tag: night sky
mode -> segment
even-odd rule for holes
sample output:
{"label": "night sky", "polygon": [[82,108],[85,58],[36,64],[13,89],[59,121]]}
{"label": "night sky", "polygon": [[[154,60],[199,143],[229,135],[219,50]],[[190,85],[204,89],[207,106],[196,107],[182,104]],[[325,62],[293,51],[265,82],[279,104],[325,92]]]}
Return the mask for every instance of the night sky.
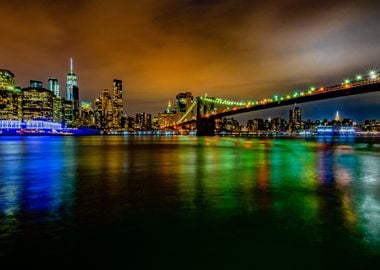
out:
{"label": "night sky", "polygon": [[[126,112],[130,115],[143,111],[154,114],[163,111],[169,98],[173,103],[175,95],[182,91],[191,91],[195,96],[204,94],[237,100],[254,99],[290,92],[313,85],[319,86],[337,83],[360,72],[364,74],[371,69],[380,69],[380,1],[298,1],[182,0],[118,0],[12,1],[1,0],[0,47],[0,68],[6,68],[15,73],[18,85],[26,87],[30,79],[41,80],[47,85],[48,76],[57,77],[60,81],[62,95],[66,96],[65,77],[69,68],[69,58],[73,57],[80,90],[80,100],[92,100],[105,88],[111,88],[113,78],[123,79]],[[368,118],[380,118],[380,93],[375,93],[303,105],[305,118],[316,118],[333,117],[336,110],[340,110],[342,116],[353,118],[358,121]],[[287,115],[287,108],[251,114],[246,117]]]}

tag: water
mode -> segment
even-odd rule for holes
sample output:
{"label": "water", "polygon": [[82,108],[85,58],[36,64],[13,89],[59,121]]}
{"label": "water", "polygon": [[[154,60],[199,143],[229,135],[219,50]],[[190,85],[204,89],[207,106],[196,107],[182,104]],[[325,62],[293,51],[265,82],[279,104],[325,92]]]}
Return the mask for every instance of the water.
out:
{"label": "water", "polygon": [[56,269],[82,266],[91,269],[330,269],[380,269],[380,143],[374,139],[281,139],[170,137],[0,137],[0,266],[35,266]]}

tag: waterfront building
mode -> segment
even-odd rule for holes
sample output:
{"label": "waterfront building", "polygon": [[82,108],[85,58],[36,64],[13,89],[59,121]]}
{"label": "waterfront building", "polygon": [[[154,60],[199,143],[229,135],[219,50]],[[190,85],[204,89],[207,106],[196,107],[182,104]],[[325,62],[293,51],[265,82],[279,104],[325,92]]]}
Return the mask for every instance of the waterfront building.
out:
{"label": "waterfront building", "polygon": [[8,70],[0,69],[0,119],[5,120],[22,120],[22,92],[20,88],[16,86],[15,77],[13,73]]}
{"label": "waterfront building", "polygon": [[113,127],[116,128],[121,128],[122,126],[123,107],[122,90],[122,81],[120,80],[114,79],[113,82],[113,99],[112,103],[113,109]]}
{"label": "waterfront building", "polygon": [[102,121],[103,119],[102,127],[105,128],[112,128],[113,126],[113,112],[112,99],[108,89],[103,89],[102,96],[102,102],[101,100],[102,108]]}
{"label": "waterfront building", "polygon": [[330,125],[324,126],[321,125],[321,126],[316,127],[316,131],[318,135],[328,135],[341,136],[345,136],[349,135],[350,136],[355,135],[356,129],[355,127],[349,126],[334,126]]}
{"label": "waterfront building", "polygon": [[30,87],[22,89],[22,117],[23,121],[37,120],[48,121],[53,121],[54,116],[53,115],[53,93],[49,90],[44,88],[38,87]]}
{"label": "waterfront building", "polygon": [[64,103],[64,99],[62,97],[54,95],[54,92],[53,94],[53,118],[54,122],[61,123],[63,122]]}
{"label": "waterfront building", "polygon": [[135,119],[135,123],[134,128],[137,129],[145,129],[147,118],[147,116],[145,112],[140,112],[142,113],[137,113]]}
{"label": "waterfront building", "polygon": [[60,96],[59,87],[58,79],[50,77],[48,79],[48,89],[53,92],[54,96],[58,97]]}
{"label": "waterfront building", "polygon": [[76,121],[79,117],[79,111],[80,107],[79,102],[79,88],[77,86],[73,86],[72,90],[73,92],[73,116]]}
{"label": "waterfront building", "polygon": [[98,128],[102,128],[103,121],[103,117],[102,100],[102,96],[99,96],[99,97],[95,99],[95,102],[94,106],[95,106],[94,112],[94,116],[95,126]]}
{"label": "waterfront building", "polygon": [[276,132],[284,132],[286,131],[286,127],[287,123],[286,120],[280,117],[276,117],[272,119],[271,118],[270,125],[270,130]]}
{"label": "waterfront building", "polygon": [[290,110],[289,111],[289,130],[294,131],[294,130],[298,130],[302,128],[302,110],[300,107],[296,107]]}
{"label": "waterfront building", "polygon": [[85,127],[93,127],[95,124],[94,114],[94,110],[92,108],[92,103],[88,101],[82,101],[80,107],[80,126]]}
{"label": "waterfront building", "polygon": [[361,129],[362,131],[373,132],[380,132],[380,122],[375,119],[371,119],[373,120],[365,120],[363,124],[361,125]]}
{"label": "waterfront building", "polygon": [[[75,73],[74,74],[73,64],[73,60],[74,59],[70,58],[70,69],[68,75],[67,73],[66,82],[67,100],[70,101],[74,101],[74,86],[78,86],[77,81],[77,77]],[[79,104],[78,105],[79,107]]]}
{"label": "waterfront building", "polygon": [[69,100],[64,100],[63,105],[63,121],[65,126],[68,127],[74,127],[75,123],[73,113],[73,102]]}
{"label": "waterfront building", "polygon": [[238,121],[232,117],[230,118],[225,118],[227,117],[223,118],[222,119],[218,124],[219,124],[218,129],[221,131],[236,131],[240,130],[240,125]]}
{"label": "waterfront building", "polygon": [[247,123],[247,129],[250,131],[263,131],[264,129],[264,120],[260,118],[254,118],[256,119],[248,120]]}
{"label": "waterfront building", "polygon": [[129,116],[130,117],[127,117],[126,121],[126,125],[128,129],[133,129],[135,124],[135,119],[133,117]]}
{"label": "waterfront building", "polygon": [[164,112],[158,114],[157,120],[157,124],[161,129],[175,124],[176,122],[176,112],[171,110],[171,103],[169,99],[168,104]]}

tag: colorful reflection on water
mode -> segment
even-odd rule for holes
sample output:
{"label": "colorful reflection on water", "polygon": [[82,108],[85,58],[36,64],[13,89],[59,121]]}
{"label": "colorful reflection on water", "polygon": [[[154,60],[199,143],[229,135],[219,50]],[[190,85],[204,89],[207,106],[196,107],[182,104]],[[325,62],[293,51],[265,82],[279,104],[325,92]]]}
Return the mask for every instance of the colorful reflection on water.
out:
{"label": "colorful reflection on water", "polygon": [[[3,257],[9,259],[30,253],[33,247],[50,248],[54,258],[59,257],[58,252],[75,259],[80,249],[89,250],[83,257],[90,257],[98,252],[97,260],[111,259],[119,264],[124,257],[119,253],[125,241],[134,245],[124,247],[131,256],[132,266],[138,269],[135,258],[147,253],[160,260],[159,266],[168,266],[168,253],[176,255],[169,260],[177,263],[185,258],[180,251],[196,250],[192,265],[182,267],[209,267],[208,261],[220,266],[247,266],[250,262],[248,256],[252,252],[266,259],[264,252],[273,249],[282,264],[294,265],[289,258],[299,253],[298,266],[314,265],[318,267],[327,266],[363,265],[371,267],[380,265],[380,145],[371,141],[358,143],[353,140],[326,140],[235,138],[153,137],[0,137],[0,250]],[[93,242],[111,243],[111,251],[94,249]],[[353,256],[343,263],[339,261],[346,256]],[[276,265],[276,262],[265,261],[261,264]],[[231,257],[231,261],[226,259],[218,260],[221,256]],[[335,256],[323,254],[336,252]]]}

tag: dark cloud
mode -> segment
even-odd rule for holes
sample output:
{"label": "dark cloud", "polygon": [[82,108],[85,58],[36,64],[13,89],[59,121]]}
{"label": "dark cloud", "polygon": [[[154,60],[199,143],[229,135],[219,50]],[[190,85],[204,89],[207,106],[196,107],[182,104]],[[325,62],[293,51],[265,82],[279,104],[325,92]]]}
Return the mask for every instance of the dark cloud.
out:
{"label": "dark cloud", "polygon": [[127,112],[133,114],[138,111],[157,112],[163,109],[167,100],[172,99],[178,91],[191,90],[196,96],[206,92],[210,95],[240,99],[256,98],[275,93],[284,93],[292,89],[319,83],[328,84],[359,71],[364,71],[371,67],[376,67],[380,54],[378,30],[380,26],[379,18],[380,6],[379,1],[269,1],[215,0],[209,1],[191,0],[91,1],[15,1],[2,2],[1,10],[2,14],[0,52],[2,67],[10,69],[16,74],[18,83],[24,86],[29,79],[46,80],[48,76],[57,76],[61,81],[62,91],[70,57],[74,57],[82,99],[94,99],[103,88],[111,87],[113,77],[124,80]]}

